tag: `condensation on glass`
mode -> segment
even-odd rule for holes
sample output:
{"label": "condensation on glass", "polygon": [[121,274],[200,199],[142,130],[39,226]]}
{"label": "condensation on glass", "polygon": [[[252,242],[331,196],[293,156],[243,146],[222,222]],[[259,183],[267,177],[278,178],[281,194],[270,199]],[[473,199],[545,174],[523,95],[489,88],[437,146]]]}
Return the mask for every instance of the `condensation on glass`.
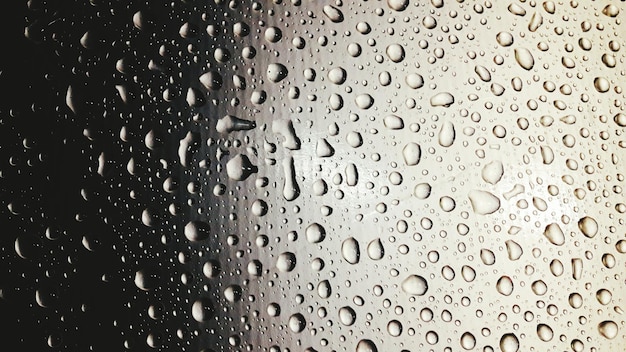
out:
{"label": "condensation on glass", "polygon": [[4,104],[2,122],[12,133],[3,143],[1,168],[7,226],[0,293],[14,339],[38,350],[221,351],[504,351],[618,351],[626,344],[624,310],[626,241],[624,179],[626,113],[624,109],[624,4],[616,1],[305,1],[82,1],[71,6],[57,1],[29,0],[24,27],[24,47],[40,56],[27,74],[38,93]]}

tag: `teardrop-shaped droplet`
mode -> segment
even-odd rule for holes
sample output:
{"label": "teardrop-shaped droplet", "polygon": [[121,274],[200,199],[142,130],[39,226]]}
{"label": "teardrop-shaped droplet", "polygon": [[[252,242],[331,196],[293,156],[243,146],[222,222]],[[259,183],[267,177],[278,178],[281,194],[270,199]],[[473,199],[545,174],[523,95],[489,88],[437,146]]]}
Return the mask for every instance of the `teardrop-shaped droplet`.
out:
{"label": "teardrop-shaped droplet", "polygon": [[524,48],[517,48],[514,50],[515,58],[516,60],[521,67],[527,70],[531,70],[533,68],[534,64],[534,58],[530,51],[528,49]]}

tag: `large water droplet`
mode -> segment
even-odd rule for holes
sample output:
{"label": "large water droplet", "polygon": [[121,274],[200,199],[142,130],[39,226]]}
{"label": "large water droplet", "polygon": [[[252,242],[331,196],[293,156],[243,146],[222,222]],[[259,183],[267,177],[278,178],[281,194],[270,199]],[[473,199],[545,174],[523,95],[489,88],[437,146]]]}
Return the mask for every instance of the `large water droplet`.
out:
{"label": "large water droplet", "polygon": [[608,339],[613,339],[618,335],[619,329],[618,325],[613,321],[607,320],[598,324],[598,330],[600,334],[604,337]]}
{"label": "large water droplet", "polygon": [[438,141],[441,146],[446,147],[450,147],[454,143],[456,136],[455,128],[451,121],[445,121],[442,125],[439,132],[438,137]]}
{"label": "large water droplet", "polygon": [[422,296],[427,292],[428,288],[428,282],[422,277],[418,275],[411,275],[402,281],[401,286],[402,290],[407,293],[411,295]]}
{"label": "large water droplet", "polygon": [[499,198],[489,192],[480,190],[471,190],[468,195],[472,208],[476,214],[485,215],[491,214],[497,211],[500,207],[500,202]]}
{"label": "large water droplet", "polygon": [[534,64],[534,58],[530,51],[528,49],[524,48],[517,48],[514,50],[515,56],[515,58],[518,64],[523,68],[527,70],[531,70],[533,68]]}
{"label": "large water droplet", "polygon": [[496,284],[496,290],[501,294],[505,296],[508,296],[512,294],[514,287],[513,283],[510,277],[506,276],[501,276],[498,280]]}
{"label": "large water droplet", "polygon": [[431,106],[436,107],[447,107],[451,106],[454,102],[455,100],[453,95],[447,92],[440,92],[442,93],[438,93],[430,98],[430,102]]}
{"label": "large water droplet", "polygon": [[342,256],[348,263],[353,264],[357,264],[360,259],[360,251],[359,244],[354,237],[350,237],[342,242],[341,248],[341,252]]}
{"label": "large water droplet", "polygon": [[550,223],[545,229],[543,234],[549,241],[551,243],[558,246],[563,245],[565,241],[565,236],[559,224],[555,223]]}
{"label": "large water droplet", "polygon": [[287,69],[283,64],[279,63],[272,63],[268,65],[267,72],[267,77],[270,81],[274,82],[278,82],[282,80],[287,77],[288,73]]}
{"label": "large water droplet", "polygon": [[507,333],[502,336],[500,340],[500,348],[502,352],[515,352],[519,351],[519,341],[516,335],[511,333]]}

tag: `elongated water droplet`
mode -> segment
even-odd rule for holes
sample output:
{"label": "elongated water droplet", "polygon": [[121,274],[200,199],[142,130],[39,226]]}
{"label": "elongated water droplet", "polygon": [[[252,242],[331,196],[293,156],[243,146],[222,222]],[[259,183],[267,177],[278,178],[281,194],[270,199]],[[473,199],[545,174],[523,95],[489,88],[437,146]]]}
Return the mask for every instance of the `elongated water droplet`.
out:
{"label": "elongated water droplet", "polygon": [[342,242],[341,249],[342,256],[347,263],[353,264],[357,264],[360,259],[360,251],[359,244],[354,237],[350,237]]}
{"label": "elongated water droplet", "polygon": [[450,147],[454,143],[456,136],[455,128],[451,121],[445,121],[442,125],[439,132],[438,137],[438,141],[441,146],[446,147]]}
{"label": "elongated water droplet", "polygon": [[300,188],[297,182],[295,168],[294,164],[294,160],[292,156],[288,156],[282,162],[284,173],[283,197],[288,201],[292,201],[296,199],[300,193]]}
{"label": "elongated water droplet", "polygon": [[404,122],[402,118],[396,115],[388,115],[383,120],[385,127],[394,130],[402,129],[404,126]]}
{"label": "elongated water droplet", "polygon": [[325,5],[323,8],[323,12],[325,16],[333,22],[338,23],[343,21],[344,19],[343,13],[336,7],[331,5]]}
{"label": "elongated water droplet", "polygon": [[367,248],[367,252],[370,259],[375,260],[379,260],[383,258],[385,252],[384,249],[382,242],[380,238],[376,238],[378,239],[373,240],[368,244]]}
{"label": "elongated water droplet", "polygon": [[431,106],[436,107],[447,107],[451,106],[454,102],[455,100],[453,95],[447,92],[441,92],[431,97],[430,102]]}
{"label": "elongated water droplet", "polygon": [[221,133],[229,133],[235,131],[239,131],[248,130],[252,129],[256,127],[256,122],[243,119],[230,115],[227,115],[219,119],[216,125],[216,130]]}
{"label": "elongated water droplet", "polygon": [[527,70],[531,70],[533,68],[534,64],[534,58],[530,51],[528,49],[524,48],[516,48],[514,51],[516,60],[521,67]]}

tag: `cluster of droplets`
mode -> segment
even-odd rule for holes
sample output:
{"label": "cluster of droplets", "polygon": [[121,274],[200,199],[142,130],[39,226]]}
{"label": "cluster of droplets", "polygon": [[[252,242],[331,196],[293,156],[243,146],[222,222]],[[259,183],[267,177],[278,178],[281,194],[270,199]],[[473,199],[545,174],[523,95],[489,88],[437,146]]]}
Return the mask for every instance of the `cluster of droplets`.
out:
{"label": "cluster of droplets", "polygon": [[[80,148],[84,177],[66,190],[78,198],[75,219],[64,229],[47,228],[44,239],[25,233],[15,240],[15,255],[30,261],[53,243],[64,243],[52,255],[74,245],[71,234],[88,222],[92,228],[80,239],[83,249],[114,261],[119,269],[96,270],[99,285],[121,286],[126,301],[110,306],[115,315],[135,314],[130,321],[115,317],[111,323],[125,348],[290,351],[343,350],[361,352],[383,351],[470,350],[514,352],[530,349],[577,351],[615,349],[624,344],[621,271],[626,242],[622,237],[626,207],[622,193],[625,115],[623,111],[621,15],[620,6],[571,2],[407,1],[307,3],[279,0],[269,3],[175,1],[167,5],[135,4],[114,9],[92,0],[81,21],[89,30],[70,34],[58,30],[53,23],[74,21],[33,0],[28,5],[36,17],[23,33],[31,41],[52,47],[67,61],[56,69],[70,78],[47,77],[59,87],[51,113],[80,134],[67,137]],[[74,343],[71,330],[46,336],[50,348]],[[41,308],[51,306],[57,291],[37,289],[34,297]],[[24,151],[37,164],[36,143],[24,138]],[[63,311],[55,307],[42,320],[65,320]],[[19,202],[8,202],[8,209],[16,218],[22,211]],[[115,38],[105,34],[115,25]]]}

